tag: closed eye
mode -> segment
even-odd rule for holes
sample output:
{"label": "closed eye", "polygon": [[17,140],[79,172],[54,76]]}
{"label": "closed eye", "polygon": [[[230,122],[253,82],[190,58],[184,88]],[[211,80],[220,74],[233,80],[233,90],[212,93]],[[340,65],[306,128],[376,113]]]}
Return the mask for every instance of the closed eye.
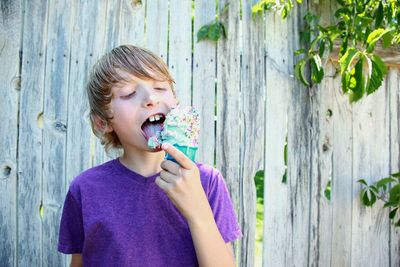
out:
{"label": "closed eye", "polygon": [[137,91],[133,91],[133,92],[127,95],[123,96],[120,97],[124,99],[128,99],[132,97],[133,97],[133,96],[136,92]]}
{"label": "closed eye", "polygon": [[166,88],[158,87],[157,87],[153,89],[160,90],[166,90]]}

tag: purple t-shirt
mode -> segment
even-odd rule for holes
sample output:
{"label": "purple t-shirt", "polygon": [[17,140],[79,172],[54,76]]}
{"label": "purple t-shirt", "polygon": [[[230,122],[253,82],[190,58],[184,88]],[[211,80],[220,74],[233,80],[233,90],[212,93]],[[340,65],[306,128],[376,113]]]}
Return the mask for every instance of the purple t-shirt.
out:
{"label": "purple t-shirt", "polygon": [[[161,189],[155,184],[155,180],[159,173],[149,177],[142,176],[125,167],[117,158],[82,173],[73,180],[69,188],[65,201],[60,226],[58,251],[68,254],[75,253],[82,253],[84,266],[198,266],[196,255],[189,227],[186,220]],[[242,235],[241,231],[237,223],[237,218],[223,177],[217,170],[208,165],[196,163],[200,171],[201,182],[212,209],[217,226],[225,242],[233,241]]]}

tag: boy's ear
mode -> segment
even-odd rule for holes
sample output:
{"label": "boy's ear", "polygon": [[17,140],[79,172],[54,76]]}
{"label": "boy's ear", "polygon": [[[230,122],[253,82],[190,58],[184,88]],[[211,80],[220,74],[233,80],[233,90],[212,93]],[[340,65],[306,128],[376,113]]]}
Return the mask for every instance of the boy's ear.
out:
{"label": "boy's ear", "polygon": [[92,115],[92,117],[94,124],[96,128],[104,133],[109,133],[113,131],[113,129],[111,125],[102,119],[97,115]]}

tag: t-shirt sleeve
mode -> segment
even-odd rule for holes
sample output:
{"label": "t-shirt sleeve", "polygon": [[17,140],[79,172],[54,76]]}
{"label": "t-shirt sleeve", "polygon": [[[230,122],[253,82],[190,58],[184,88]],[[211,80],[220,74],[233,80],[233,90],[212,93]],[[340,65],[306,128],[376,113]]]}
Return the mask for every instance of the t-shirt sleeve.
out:
{"label": "t-shirt sleeve", "polygon": [[84,237],[83,225],[81,204],[76,200],[72,194],[70,189],[67,194],[64,205],[60,224],[59,235],[58,251],[67,254],[82,253]]}
{"label": "t-shirt sleeve", "polygon": [[223,177],[221,173],[214,169],[210,183],[210,190],[208,196],[211,208],[213,212],[216,223],[221,235],[226,243],[233,241],[243,235],[238,224],[236,215],[234,207],[232,202],[225,182]]}

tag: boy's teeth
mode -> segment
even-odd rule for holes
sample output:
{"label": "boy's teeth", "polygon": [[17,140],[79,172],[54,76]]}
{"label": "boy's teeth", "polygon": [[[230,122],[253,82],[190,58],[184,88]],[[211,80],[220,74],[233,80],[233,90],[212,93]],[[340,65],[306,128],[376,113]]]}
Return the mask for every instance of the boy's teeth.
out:
{"label": "boy's teeth", "polygon": [[155,115],[150,117],[149,118],[150,123],[151,122],[160,120],[161,119],[161,115]]}

